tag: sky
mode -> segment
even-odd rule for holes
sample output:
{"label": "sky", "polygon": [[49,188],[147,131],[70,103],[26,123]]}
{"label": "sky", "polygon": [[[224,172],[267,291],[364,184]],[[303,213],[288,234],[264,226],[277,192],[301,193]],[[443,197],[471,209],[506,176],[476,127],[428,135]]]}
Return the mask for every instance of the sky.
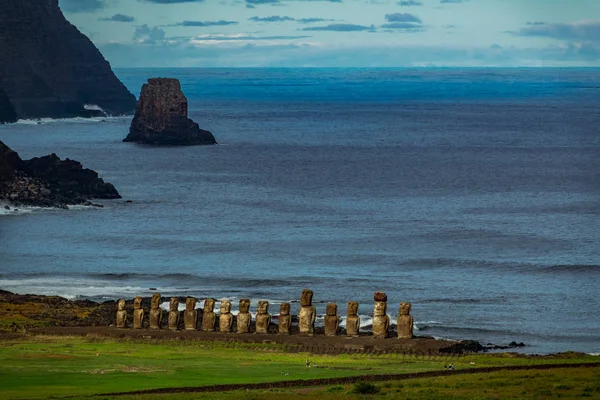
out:
{"label": "sky", "polygon": [[113,67],[353,67],[462,66],[471,67],[494,66],[506,67],[581,66],[600,66],[600,0],[59,0],[59,5],[68,19],[93,41]]}

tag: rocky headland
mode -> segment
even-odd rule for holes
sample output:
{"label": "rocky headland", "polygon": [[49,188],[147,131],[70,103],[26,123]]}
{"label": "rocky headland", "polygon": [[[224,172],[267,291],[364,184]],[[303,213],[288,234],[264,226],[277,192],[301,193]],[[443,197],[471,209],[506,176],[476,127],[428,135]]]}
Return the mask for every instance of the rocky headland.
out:
{"label": "rocky headland", "polygon": [[212,132],[200,129],[198,124],[188,117],[188,101],[181,89],[180,83],[177,79],[165,78],[153,78],[148,80],[148,83],[143,85],[135,114],[130,127],[130,132],[123,142],[135,142],[156,145],[206,145],[217,144]]}
{"label": "rocky headland", "polygon": [[[0,123],[14,122],[18,119],[63,118],[130,114],[134,111],[136,99],[115,76],[109,64],[91,41],[74,26],[67,21],[60,9],[57,0],[2,0],[0,15]],[[85,107],[91,105],[98,107]]]}
{"label": "rocky headland", "polygon": [[122,198],[113,185],[102,180],[95,171],[84,168],[79,162],[69,159],[61,160],[56,154],[24,160],[14,151],[0,141],[0,200],[6,200],[14,206],[31,206],[64,208],[68,205],[82,204],[87,205],[94,205],[89,199],[115,199]]}

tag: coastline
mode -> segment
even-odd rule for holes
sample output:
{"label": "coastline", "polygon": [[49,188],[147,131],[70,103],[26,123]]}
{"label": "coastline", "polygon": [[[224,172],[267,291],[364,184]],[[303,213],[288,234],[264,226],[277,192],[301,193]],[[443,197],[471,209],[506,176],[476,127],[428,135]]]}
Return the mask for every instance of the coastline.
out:
{"label": "coastline", "polygon": [[[269,334],[254,334],[254,323],[249,334],[178,330],[174,331],[168,330],[166,326],[168,312],[163,309],[161,330],[150,330],[145,324],[143,329],[132,329],[130,322],[129,328],[121,329],[115,327],[115,318],[117,310],[117,301],[111,300],[100,303],[89,300],[71,300],[58,296],[49,296],[26,294],[17,294],[0,289],[0,336],[9,336],[26,334],[60,336],[95,336],[111,338],[182,340],[203,341],[235,341],[245,343],[277,343],[287,345],[294,352],[310,352],[318,354],[350,354],[355,353],[378,354],[392,353],[407,354],[460,354],[486,351],[478,342],[467,340],[459,341],[420,336],[410,339],[396,339],[394,330],[390,329],[389,337],[382,339],[375,339],[368,330],[363,330],[359,337],[346,337],[344,328],[340,328],[338,336],[325,336],[323,327],[315,326],[315,334],[309,336],[299,334],[296,319],[290,335],[278,335],[276,323],[272,322],[269,328]],[[128,319],[132,319],[133,301],[127,300]],[[150,304],[150,297],[143,298],[142,306],[147,309]],[[199,327],[203,310],[199,308]],[[273,315],[273,321],[277,322],[277,316]]]}
{"label": "coastline", "polygon": [[[0,289],[0,337],[10,337],[14,335],[93,336],[121,339],[139,339],[242,342],[240,343],[275,343],[287,345],[294,352],[310,352],[320,354],[342,354],[346,353],[381,354],[391,353],[404,354],[460,354],[504,351],[523,348],[526,344],[513,342],[507,345],[490,344],[484,345],[468,338],[457,340],[415,335],[413,339],[397,339],[394,326],[390,326],[388,337],[384,339],[373,338],[370,325],[362,327],[359,337],[346,337],[344,328],[340,327],[337,336],[325,336],[323,326],[315,326],[315,335],[300,335],[298,329],[298,316],[292,315],[293,324],[288,335],[278,335],[277,330],[278,315],[273,315],[268,334],[255,334],[255,320],[253,320],[249,334],[236,334],[235,330],[237,318],[234,311],[233,332],[227,333],[201,331],[202,309],[198,308],[198,329],[194,331],[185,331],[181,317],[179,329],[174,331],[167,328],[168,312],[164,307],[166,301],[161,304],[163,316],[160,330],[149,330],[148,321],[144,320],[143,329],[132,329],[133,309],[133,299],[126,300],[126,309],[128,313],[128,328],[115,328],[117,301],[111,300],[100,302],[89,300],[71,300],[58,296],[51,296],[28,294],[18,294]],[[143,297],[142,308],[149,309],[151,297]],[[521,356],[535,356],[529,353]],[[179,300],[184,304],[185,298]]]}

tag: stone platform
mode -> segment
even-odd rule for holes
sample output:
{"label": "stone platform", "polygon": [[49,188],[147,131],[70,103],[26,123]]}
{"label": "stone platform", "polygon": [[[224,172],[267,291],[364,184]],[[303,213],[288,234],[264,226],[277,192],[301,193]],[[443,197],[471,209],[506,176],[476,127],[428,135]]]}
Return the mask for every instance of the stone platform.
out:
{"label": "stone platform", "polygon": [[395,338],[377,339],[369,335],[354,337],[316,335],[310,336],[305,335],[248,334],[194,331],[180,331],[137,329],[122,329],[111,327],[45,327],[31,329],[27,331],[33,334],[67,336],[102,337],[118,339],[123,338],[145,340],[175,340],[208,341],[254,343],[258,344],[271,343],[285,345],[289,352],[306,352],[316,354],[401,354],[430,355],[454,353],[461,353],[459,346],[460,342],[427,338],[399,339]]}

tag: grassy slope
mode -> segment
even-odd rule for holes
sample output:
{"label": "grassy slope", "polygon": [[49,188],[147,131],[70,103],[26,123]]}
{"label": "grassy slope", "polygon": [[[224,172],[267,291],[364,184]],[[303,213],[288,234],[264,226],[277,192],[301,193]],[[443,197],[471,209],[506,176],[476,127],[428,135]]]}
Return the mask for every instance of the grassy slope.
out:
{"label": "grassy slope", "polygon": [[506,371],[495,373],[445,377],[381,383],[376,385],[380,392],[371,396],[363,396],[353,393],[354,385],[316,388],[279,389],[250,392],[242,391],[235,391],[220,393],[127,396],[117,398],[121,400],[181,400],[204,399],[222,400],[275,399],[317,400],[368,399],[454,400],[515,399],[600,399],[600,368],[582,368],[580,369],[563,369],[540,371]]}
{"label": "grassy slope", "polygon": [[[85,395],[156,388],[209,385],[214,384],[263,382],[389,373],[401,373],[443,369],[443,363],[454,362],[457,369],[497,365],[527,365],[531,364],[598,361],[597,357],[580,356],[547,358],[525,358],[506,356],[481,355],[449,358],[400,356],[392,355],[372,356],[366,355],[310,356],[311,363],[317,364],[317,368],[305,368],[306,354],[295,354],[285,353],[283,347],[271,344],[262,345],[233,343],[169,341],[121,341],[67,337],[30,337],[23,339],[7,340],[0,342],[0,374],[2,381],[0,392],[2,398],[45,398],[50,396]],[[239,398],[235,391],[230,398]],[[203,398],[215,398],[214,394]],[[155,396],[143,396],[149,398],[160,398]],[[577,372],[568,372],[569,377]]]}

